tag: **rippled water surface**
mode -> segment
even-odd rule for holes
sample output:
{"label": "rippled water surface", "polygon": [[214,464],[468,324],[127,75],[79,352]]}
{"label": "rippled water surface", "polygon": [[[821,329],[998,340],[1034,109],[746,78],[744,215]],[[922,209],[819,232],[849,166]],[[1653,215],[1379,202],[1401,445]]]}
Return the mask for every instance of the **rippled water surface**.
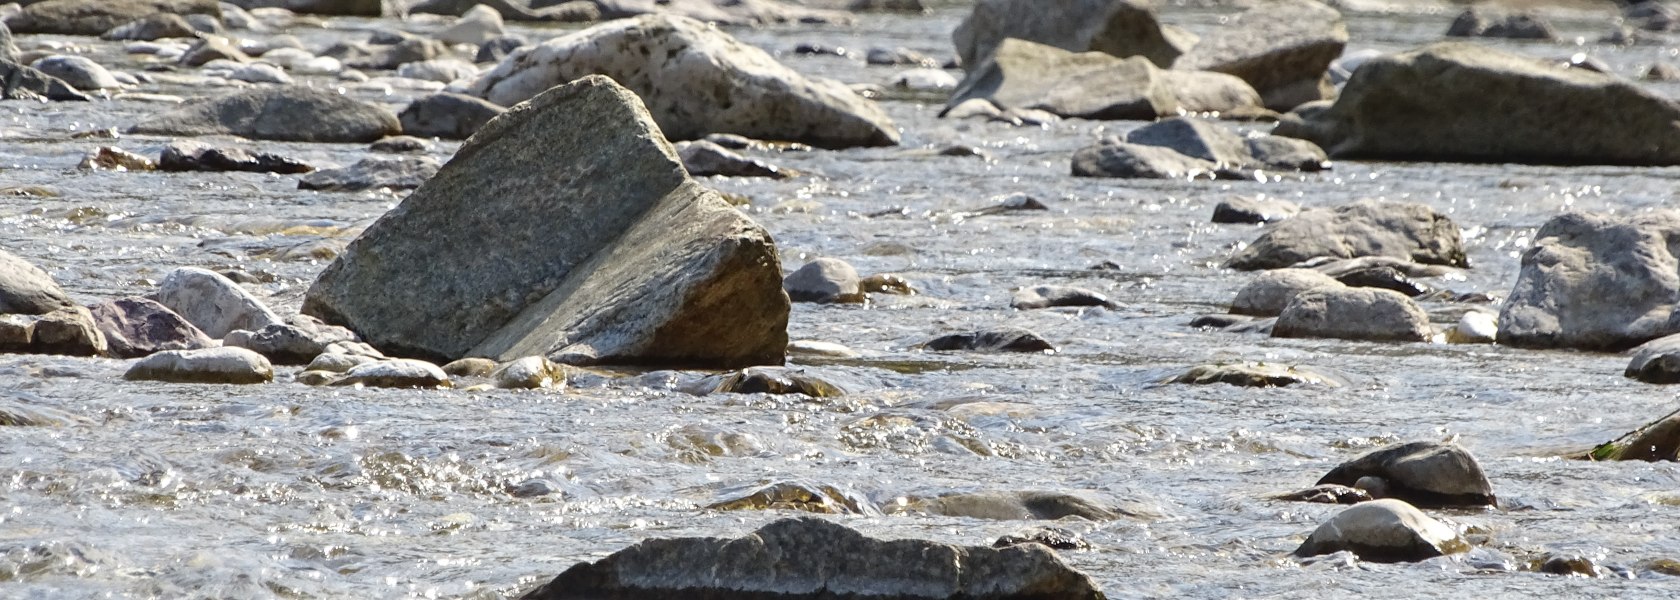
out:
{"label": "rippled water surface", "polygon": [[[1487,347],[1293,340],[1191,330],[1194,315],[1221,311],[1249,276],[1217,267],[1260,229],[1207,223],[1214,203],[1232,196],[1274,195],[1316,208],[1366,198],[1429,203],[1462,225],[1474,268],[1438,286],[1503,296],[1515,281],[1518,255],[1544,220],[1565,209],[1627,212],[1672,206],[1677,169],[1339,162],[1331,173],[1267,182],[1144,182],[1069,178],[1068,155],[1098,135],[1140,125],[1068,121],[1045,129],[937,120],[938,104],[889,99],[883,105],[905,132],[901,148],[757,154],[809,175],[784,182],[713,179],[708,184],[752,199],[745,209],[775,235],[789,270],[816,256],[842,257],[866,273],[901,273],[923,294],[877,297],[869,307],[795,305],[791,337],[845,343],[864,356],[806,365],[853,388],[844,398],[749,395],[692,396],[664,386],[679,375],[587,380],[568,392],[405,391],[308,387],[291,383],[240,387],[121,382],[125,361],[0,355],[0,408],[38,412],[58,426],[0,427],[0,597],[501,598],[648,536],[739,535],[787,513],[703,508],[759,483],[797,478],[852,491],[886,507],[903,497],[972,490],[1082,492],[1136,513],[1108,523],[1062,522],[1096,546],[1062,556],[1097,579],[1110,597],[1670,597],[1680,584],[1658,565],[1679,557],[1680,473],[1673,464],[1572,462],[1555,457],[1613,437],[1674,408],[1673,392],[1621,378],[1624,356]],[[251,288],[286,314],[337,249],[401,197],[390,193],[299,193],[293,176],[87,172],[74,169],[82,153],[104,143],[155,156],[164,138],[71,139],[77,131],[124,126],[167,106],[130,99],[81,104],[0,103],[0,187],[46,186],[52,197],[0,195],[5,247],[45,268],[83,302],[145,292],[175,266],[242,269],[265,280]],[[1277,502],[1266,495],[1308,486],[1335,464],[1387,443],[1454,438],[1478,454],[1503,504],[1498,511],[1439,512],[1478,542],[1471,555],[1396,566],[1361,564],[1339,557],[1301,562],[1285,556],[1338,507]],[[944,5],[927,17],[863,16],[856,27],[786,27],[736,32],[799,70],[856,83],[881,83],[898,70],[840,57],[794,55],[794,45],[903,46],[945,58],[961,6]],[[1157,384],[1192,364],[1255,359],[1335,369],[1353,384],[1340,388],[1255,389]],[[1591,43],[1610,28],[1608,15],[1568,13],[1558,26],[1586,43],[1506,44],[1509,49],[1556,59],[1585,52],[1629,77],[1675,55],[1673,38],[1619,49]],[[873,513],[831,517],[871,534],[981,545],[1030,523]],[[1061,348],[1055,355],[924,354],[915,345],[939,335],[996,325],[1031,327]],[[1352,49],[1400,50],[1436,39],[1451,14],[1351,15]],[[1117,309],[1009,310],[1012,288],[1045,283],[1079,284],[1111,295]],[[1603,580],[1536,574],[1530,562],[1548,553],[1584,555],[1607,569]],[[348,164],[366,153],[360,145],[254,144],[317,164]],[[1051,210],[988,216],[964,215],[1014,191],[1040,197]],[[333,29],[291,31],[315,47],[396,21],[329,20]],[[104,41],[46,36],[22,39],[71,42],[108,65],[138,71],[143,65]],[[421,91],[351,86],[351,93],[399,109]],[[1219,11],[1169,8],[1167,20],[1205,29],[1218,23]],[[219,91],[187,79],[165,79],[140,91],[192,95]],[[1467,307],[1436,302],[1425,306],[1445,324]],[[980,148],[984,158],[938,155],[955,143]]]}

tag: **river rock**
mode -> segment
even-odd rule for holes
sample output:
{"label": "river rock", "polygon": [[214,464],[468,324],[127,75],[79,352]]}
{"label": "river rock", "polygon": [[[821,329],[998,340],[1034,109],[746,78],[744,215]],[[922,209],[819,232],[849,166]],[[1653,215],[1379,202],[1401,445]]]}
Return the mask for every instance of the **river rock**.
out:
{"label": "river rock", "polygon": [[1328,288],[1320,287],[1297,294],[1283,310],[1272,330],[1272,337],[1287,338],[1328,338],[1373,341],[1428,341],[1432,334],[1427,314],[1409,298],[1394,291],[1370,288]]}
{"label": "river rock", "polygon": [[249,90],[211,99],[190,102],[178,109],[146,119],[129,129],[130,133],[173,136],[233,135],[252,139],[324,143],[366,143],[401,132],[397,116],[384,108],[362,102],[328,91],[302,87],[287,86]]}
{"label": "river rock", "polygon": [[1266,107],[1275,110],[1287,110],[1306,102],[1330,97],[1334,91],[1326,79],[1329,63],[1341,55],[1348,40],[1348,32],[1340,12],[1314,0],[1266,0],[1255,3],[1245,12],[1232,18],[1230,23],[1215,29],[1172,64],[1174,69],[1222,72],[1240,77],[1260,93]]}
{"label": "river rock", "polygon": [[184,318],[212,338],[220,338],[237,329],[255,330],[284,321],[261,302],[226,277],[214,272],[194,267],[181,267],[171,272],[160,284],[158,290],[149,297]]}
{"label": "river rock", "polygon": [[1166,148],[1190,157],[1210,162],[1220,167],[1239,167],[1248,165],[1251,160],[1243,137],[1211,121],[1195,118],[1173,117],[1160,120],[1128,132],[1125,139],[1128,143]]}
{"label": "river rock", "polygon": [[148,171],[156,169],[156,164],[150,158],[112,146],[100,146],[88,152],[78,164],[76,168],[86,170],[139,171]]}
{"label": "river rock", "polygon": [[1680,334],[1675,334],[1648,341],[1634,349],[1632,357],[1624,372],[1624,376],[1648,383],[1666,384],[1671,383],[1680,383]]}
{"label": "river rock", "polygon": [[1236,292],[1236,299],[1231,300],[1231,314],[1249,314],[1253,316],[1278,316],[1299,293],[1322,287],[1344,287],[1341,281],[1311,269],[1276,269],[1261,274]]}
{"label": "river rock", "polygon": [[433,34],[436,39],[451,44],[468,44],[476,46],[505,35],[503,16],[493,8],[480,4],[475,4],[472,8],[468,9],[455,23]]}
{"label": "river rock", "polygon": [[89,97],[67,83],[31,67],[8,61],[0,61],[0,99],[11,100],[91,101]]}
{"label": "river rock", "polygon": [[236,41],[223,36],[211,35],[206,35],[201,37],[181,55],[178,62],[183,65],[191,67],[200,67],[215,61],[231,61],[237,63],[249,63],[252,59],[240,49]]}
{"label": "river rock", "polygon": [[322,169],[309,173],[298,179],[297,189],[338,192],[359,191],[382,188],[393,190],[407,190],[417,188],[437,173],[440,167],[436,160],[428,156],[368,156],[347,167]]}
{"label": "river rock", "polygon": [[101,39],[116,40],[151,41],[168,38],[194,38],[199,34],[182,16],[170,13],[157,13],[120,25],[100,34]]}
{"label": "river rock", "polygon": [[[450,359],[472,354],[504,360],[542,354],[560,362],[672,363],[729,367],[783,362],[789,302],[781,287],[780,262],[768,234],[713,193],[690,180],[635,95],[601,76],[554,88],[488,123],[431,179],[357,238],[320,276],[304,298],[304,312],[353,329],[376,347],[405,354]],[[439,253],[438,248],[473,249]]]}
{"label": "river rock", "polygon": [[1429,264],[1468,267],[1460,230],[1448,217],[1423,204],[1364,200],[1332,208],[1303,211],[1293,218],[1277,224],[1226,262],[1225,267],[1243,270],[1271,269],[1287,267],[1318,257],[1349,258],[1368,256],[1385,256]]}
{"label": "river rock", "polygon": [[266,83],[286,85],[292,83],[292,78],[283,70],[279,67],[265,63],[254,63],[237,67],[227,73],[226,78],[233,81],[241,81],[253,83]]}
{"label": "river rock", "polygon": [[77,306],[49,274],[24,259],[4,250],[0,250],[0,314],[40,315],[71,307]]}
{"label": "river rock", "polygon": [[1109,521],[1121,517],[1121,512],[1098,501],[1078,495],[1060,492],[1025,491],[1021,492],[979,492],[957,493],[928,498],[912,498],[904,505],[904,510],[944,516],[996,520],[1055,520],[1072,517],[1095,521]]}
{"label": "river rock", "polygon": [[399,121],[405,134],[422,137],[437,137],[447,139],[466,139],[491,120],[507,110],[502,107],[472,96],[444,92],[421,97],[412,103],[399,114]]}
{"label": "river rock", "polygon": [[858,273],[848,262],[832,258],[819,258],[808,263],[785,278],[783,285],[790,299],[795,302],[836,303],[862,303],[867,299],[860,288],[860,279]]}
{"label": "river rock", "polygon": [[1071,175],[1082,177],[1126,178],[1135,179],[1182,179],[1213,178],[1218,176],[1217,166],[1211,162],[1187,156],[1168,148],[1130,143],[1126,142],[1115,136],[1105,136],[1095,144],[1076,151],[1071,160]]}
{"label": "river rock", "polygon": [[777,179],[783,179],[796,176],[796,172],[771,165],[759,160],[746,157],[706,140],[678,142],[675,147],[684,166],[690,175],[696,177],[715,176],[738,177],[759,177]]}
{"label": "river rock", "polygon": [[1221,383],[1244,387],[1284,387],[1292,385],[1320,385],[1328,387],[1341,387],[1345,382],[1343,378],[1305,366],[1246,362],[1203,365],[1196,366],[1166,381],[1172,383],[1203,385]]}
{"label": "river rock", "polygon": [[1292,501],[1327,504],[1356,504],[1370,501],[1375,499],[1368,491],[1353,487],[1331,484],[1325,484],[1302,490],[1274,495],[1269,497],[1274,499]]}
{"label": "river rock", "polygon": [[[796,23],[813,24],[821,23],[846,24],[851,22],[849,15],[837,12],[812,9],[773,0],[591,0],[599,10],[598,19],[622,19],[654,14],[668,15],[724,25],[758,25]],[[533,0],[532,7],[540,7],[546,4],[565,2],[567,0]]]}
{"label": "river rock", "polygon": [[234,330],[223,337],[223,346],[246,348],[262,354],[275,364],[288,365],[306,365],[325,352],[330,343],[339,340],[324,336],[315,336],[310,332],[289,324],[277,323],[268,325],[256,331]]}
{"label": "river rock", "polygon": [[1527,12],[1509,12],[1474,6],[1457,15],[1445,35],[1452,37],[1483,37],[1538,40],[1557,40],[1557,34],[1550,24],[1534,14]]}
{"label": "river rock", "polygon": [[229,0],[232,4],[248,10],[270,8],[284,9],[295,13],[346,16],[377,17],[383,15],[382,0]]}
{"label": "river rock", "polygon": [[1411,505],[1397,499],[1380,499],[1358,504],[1343,511],[1316,529],[1293,554],[1307,557],[1343,551],[1350,551],[1362,560],[1372,562],[1413,562],[1468,550],[1468,546],[1451,527],[1427,516]]}
{"label": "river rock", "polygon": [[360,364],[352,368],[330,384],[334,386],[355,386],[385,388],[418,388],[427,389],[452,387],[451,379],[436,365],[425,361],[410,359],[391,359]]}
{"label": "river rock", "polygon": [[136,362],[124,375],[124,379],[187,383],[251,384],[271,382],[274,376],[273,367],[266,358],[248,349],[240,348],[217,347],[191,350],[165,350],[150,355]]}
{"label": "river rock", "polygon": [[192,140],[173,140],[163,150],[157,164],[158,170],[169,171],[249,172],[291,174],[306,173],[315,170],[310,166],[292,158],[261,152],[255,153],[236,147],[219,147]]}
{"label": "river rock", "polygon": [[1246,81],[1233,75],[1210,71],[1176,70],[1164,70],[1157,74],[1167,87],[1172,90],[1180,110],[1189,113],[1220,113],[1233,117],[1237,115],[1270,113],[1264,109],[1262,96]]}
{"label": "river rock", "polygon": [[781,395],[790,394],[801,394],[814,398],[827,398],[844,396],[847,392],[844,388],[801,369],[782,367],[749,367],[741,370],[706,377],[683,389],[698,395],[706,395],[714,393],[769,394]]}
{"label": "river rock", "polygon": [[531,356],[518,359],[499,366],[489,374],[494,386],[501,389],[538,389],[561,388],[566,386],[568,379],[567,367],[553,362],[543,356]]}
{"label": "river rock", "polygon": [[[375,362],[381,359],[368,356],[333,352],[327,352],[318,355],[305,366],[305,370],[338,374],[342,374],[359,365]],[[445,368],[445,373],[453,376],[457,375]],[[487,361],[493,366],[495,361]]]}
{"label": "river rock", "polygon": [[368,149],[373,152],[391,154],[422,154],[432,152],[435,144],[427,140],[412,136],[404,135],[383,138],[369,145]]}
{"label": "river rock", "polygon": [[[806,78],[774,60],[769,54],[693,19],[657,15],[610,22],[516,51],[468,88],[471,94],[505,106],[521,102],[553,86],[592,73],[610,76],[638,94],[664,134],[672,139],[694,139],[718,132],[804,143],[825,148],[897,145],[900,134],[879,106],[856,95],[843,84],[832,80]],[[712,90],[697,95],[693,90]]]}
{"label": "river rock", "polygon": [[1224,200],[1215,206],[1212,218],[1212,223],[1253,224],[1266,223],[1285,220],[1294,216],[1300,212],[1299,204],[1281,199],[1261,196],[1259,197],[1238,197]]}
{"label": "river rock", "polygon": [[1579,69],[1567,69],[1548,62],[1464,43],[1442,43],[1405,53],[1372,58],[1356,71],[1332,106],[1286,115],[1273,133],[1311,140],[1337,158],[1549,164],[1602,164],[1665,165],[1680,164],[1680,103],[1616,76]]}
{"label": "river rock", "polygon": [[344,66],[357,69],[394,70],[407,63],[431,60],[448,55],[449,50],[442,42],[398,32],[394,38],[374,38],[384,43],[362,43],[348,42],[336,44],[321,53],[321,55],[338,59]]}
{"label": "river rock", "polygon": [[1357,485],[1363,478],[1376,477],[1382,480],[1381,492],[1372,495],[1399,499],[1420,507],[1497,506],[1497,500],[1489,482],[1475,458],[1465,449],[1457,444],[1421,441],[1385,447],[1338,466],[1319,480],[1318,484],[1334,484],[1371,489],[1366,485]]}
{"label": "river rock", "polygon": [[581,23],[601,20],[601,9],[594,1],[576,0],[553,2],[544,2],[540,6],[513,0],[422,0],[408,6],[409,13],[426,13],[458,16],[465,15],[473,7],[482,5],[491,8],[505,20],[569,23]]}
{"label": "river rock", "polygon": [[1445,332],[1446,341],[1450,344],[1491,344],[1496,342],[1498,329],[1497,318],[1495,314],[1478,310],[1473,310],[1462,315],[1459,321]]}
{"label": "river rock", "polygon": [[1314,172],[1328,170],[1331,164],[1327,153],[1315,144],[1305,140],[1274,135],[1263,135],[1244,139],[1251,167],[1282,171],[1293,171]]}
{"label": "river rock", "polygon": [[1680,461],[1680,411],[1676,411],[1637,429],[1611,442],[1596,447],[1589,453],[1588,458],[1597,460]]}
{"label": "river rock", "polygon": [[498,37],[483,43],[479,48],[474,57],[474,63],[483,63],[498,62],[504,59],[514,51],[531,43],[523,37],[515,34]]}
{"label": "river rock", "polygon": [[862,494],[832,485],[796,479],[770,482],[733,493],[724,499],[705,507],[712,510],[792,510],[823,514],[879,514],[879,510]]}
{"label": "river rock", "polygon": [[960,63],[970,68],[981,64],[1007,39],[1025,40],[1074,52],[1100,52],[1119,57],[1142,56],[1161,68],[1171,66],[1191,41],[1185,33],[1163,29],[1147,3],[1131,0],[979,0],[952,34]]}
{"label": "river rock", "polygon": [[559,600],[573,598],[837,598],[889,598],[897,600],[968,598],[992,600],[1025,600],[1043,598],[1066,600],[1098,600],[1104,597],[1091,578],[1068,567],[1049,549],[1033,543],[1003,548],[961,547],[914,539],[885,541],[869,538],[841,525],[815,518],[777,520],[741,538],[649,538],[594,563],[580,563],[522,597],[526,600]]}
{"label": "river rock", "polygon": [[471,79],[477,75],[477,68],[471,63],[463,60],[451,58],[441,58],[428,60],[405,63],[399,66],[396,73],[398,77],[423,81],[432,81],[446,84],[459,80]]}
{"label": "river rock", "polygon": [[995,548],[999,548],[1031,543],[1040,544],[1055,550],[1091,550],[1091,544],[1076,532],[1059,527],[1047,526],[1025,528],[1000,537],[991,544]]}
{"label": "river rock", "polygon": [[943,116],[953,115],[955,107],[974,99],[985,99],[1002,110],[1015,109],[1042,110],[1066,118],[1151,120],[1157,117],[1178,114],[1178,98],[1158,68],[1143,57],[1118,58],[1101,52],[1072,53],[1052,46],[1012,38],[1003,40],[982,63],[971,66],[968,74],[952,93]]}
{"label": "river rock", "polygon": [[88,309],[79,305],[61,309],[35,317],[29,333],[30,341],[29,351],[34,353],[79,356],[100,356],[108,353],[108,344]]}
{"label": "river rock", "polygon": [[1035,352],[1056,351],[1055,347],[1036,333],[1029,330],[1018,328],[997,328],[943,336],[923,344],[925,349],[937,351],[1025,352]]}
{"label": "river rock", "polygon": [[88,58],[79,56],[51,55],[34,61],[30,66],[48,75],[59,79],[80,90],[87,91],[119,88],[123,86],[107,69]]}
{"label": "river rock", "polygon": [[1105,295],[1091,290],[1071,286],[1041,285],[1021,288],[1013,294],[1011,306],[1018,310],[1026,310],[1067,306],[1085,307],[1098,306],[1112,309],[1117,305]]}
{"label": "river rock", "polygon": [[1673,310],[1680,295],[1680,261],[1671,250],[1680,238],[1680,210],[1659,210],[1619,216],[1572,212],[1552,218],[1536,232],[1534,245],[1522,255],[1519,277],[1499,316],[1499,344],[1529,348],[1574,348],[1592,350],[1623,350],[1665,335],[1680,333],[1680,315]]}
{"label": "river rock", "polygon": [[1335,276],[1336,280],[1349,287],[1364,287],[1391,290],[1413,298],[1431,293],[1433,289],[1429,286],[1413,279],[1398,269],[1388,266],[1373,266],[1366,268],[1352,270]]}
{"label": "river rock", "polygon": [[98,36],[113,28],[154,14],[165,13],[178,15],[203,14],[220,17],[219,4],[214,0],[46,0],[30,3],[19,13],[4,20],[13,33],[25,33]]}
{"label": "river rock", "polygon": [[195,326],[160,303],[139,297],[131,297],[103,302],[90,307],[91,317],[107,343],[107,355],[123,359],[136,358],[167,350],[192,350],[210,347],[214,342]]}

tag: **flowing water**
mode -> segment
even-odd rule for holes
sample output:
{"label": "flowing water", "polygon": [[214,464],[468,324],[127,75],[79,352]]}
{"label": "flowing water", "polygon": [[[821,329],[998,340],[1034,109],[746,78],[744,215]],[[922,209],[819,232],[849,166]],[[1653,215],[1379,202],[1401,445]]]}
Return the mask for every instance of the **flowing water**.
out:
{"label": "flowing water", "polygon": [[[787,269],[819,255],[846,259],[865,273],[903,274],[922,294],[876,297],[869,306],[794,306],[790,336],[847,344],[863,356],[803,365],[848,384],[848,396],[689,395],[670,388],[677,374],[585,381],[569,391],[429,391],[122,382],[123,360],[0,355],[0,408],[31,411],[58,426],[0,427],[0,597],[325,598],[352,597],[502,598],[649,536],[738,535],[791,512],[704,509],[756,484],[796,478],[849,490],[885,507],[911,496],[978,490],[1074,491],[1125,507],[1129,515],[1110,522],[1061,522],[1095,546],[1062,557],[1098,580],[1109,597],[1671,597],[1679,586],[1668,561],[1680,559],[1680,470],[1673,463],[1591,463],[1559,459],[1672,410],[1672,391],[1621,378],[1625,356],[1468,346],[1292,340],[1190,329],[1190,318],[1222,310],[1250,275],[1217,267],[1260,229],[1208,223],[1213,204],[1232,196],[1271,195],[1319,208],[1362,198],[1429,203],[1462,225],[1474,269],[1436,284],[1457,292],[1508,293],[1536,227],[1564,209],[1627,213],[1672,205],[1677,169],[1339,162],[1331,172],[1257,183],[1097,180],[1068,177],[1068,155],[1091,139],[1140,124],[1066,121],[1044,129],[936,120],[937,102],[889,99],[882,104],[905,132],[901,148],[755,154],[809,175],[786,181],[711,179],[709,185],[752,199],[745,209],[776,236]],[[124,99],[85,104],[0,102],[0,187],[45,186],[54,196],[0,195],[5,248],[42,266],[83,302],[142,293],[178,265],[244,270],[262,280],[250,287],[283,313],[295,311],[310,280],[355,232],[401,199],[396,193],[301,193],[286,175],[90,172],[74,168],[83,153],[103,143],[154,156],[166,139],[72,139],[72,133],[127,125],[168,105]],[[1341,555],[1301,562],[1286,555],[1339,507],[1274,501],[1265,496],[1308,486],[1335,464],[1388,443],[1453,438],[1478,455],[1502,502],[1499,510],[1434,512],[1472,535],[1471,554],[1407,565],[1363,564]],[[799,42],[856,48],[903,46],[945,58],[961,5],[943,5],[926,17],[864,15],[856,27],[789,26],[736,32],[799,70],[856,83],[881,83],[897,70],[842,57],[794,55]],[[1314,366],[1342,373],[1350,386],[1265,389],[1158,384],[1190,365],[1239,359]],[[1031,523],[871,512],[830,517],[873,535],[981,545]],[[1501,43],[1539,57],[1590,54],[1630,77],[1677,52],[1666,43],[1617,48],[1590,43],[1609,28],[1607,15],[1565,14],[1559,29],[1587,43]],[[920,352],[915,345],[942,334],[1003,325],[1033,328],[1060,347],[1056,354],[984,355]],[[1400,50],[1438,39],[1452,14],[1350,15],[1354,49]],[[1116,309],[1011,311],[1010,290],[1046,282],[1084,286],[1112,296]],[[330,29],[292,30],[313,47],[375,27],[433,28],[433,23],[330,19]],[[351,163],[366,152],[358,145],[255,144],[318,164]],[[140,70],[140,59],[88,38],[26,37],[22,45],[66,41],[113,67]],[[1534,573],[1545,554],[1583,555],[1604,568],[1600,579]],[[1016,191],[1039,197],[1051,210],[984,216],[964,214]],[[419,93],[313,80],[398,109]],[[197,96],[216,88],[166,73],[141,91]],[[1218,24],[1218,10],[1171,8],[1166,20],[1204,29]],[[1467,306],[1434,302],[1425,306],[1446,324]],[[953,143],[979,148],[985,157],[940,156]],[[522,28],[534,38],[559,32]]]}

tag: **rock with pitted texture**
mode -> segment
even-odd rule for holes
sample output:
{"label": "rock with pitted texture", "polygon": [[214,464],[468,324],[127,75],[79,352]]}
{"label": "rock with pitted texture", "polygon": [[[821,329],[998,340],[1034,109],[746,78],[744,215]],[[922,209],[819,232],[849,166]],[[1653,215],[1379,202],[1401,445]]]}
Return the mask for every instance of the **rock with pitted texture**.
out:
{"label": "rock with pitted texture", "polygon": [[157,381],[180,383],[252,384],[272,381],[274,376],[273,367],[267,359],[253,351],[242,348],[217,347],[192,350],[170,350],[154,353],[136,362],[123,376],[128,380]]}
{"label": "rock with pitted texture", "polygon": [[1448,217],[1423,204],[1363,201],[1332,208],[1308,210],[1276,225],[1227,261],[1225,267],[1243,270],[1271,269],[1288,267],[1319,257],[1352,258],[1367,256],[1385,256],[1427,264],[1468,267],[1459,227]]}
{"label": "rock with pitted texture", "polygon": [[1397,498],[1418,507],[1473,507],[1498,505],[1489,482],[1475,458],[1466,449],[1456,444],[1425,441],[1387,446],[1336,467],[1318,481],[1318,485],[1333,484],[1370,489],[1368,485],[1358,485],[1363,478],[1374,477],[1382,479],[1379,497]]}
{"label": "rock with pitted texture", "polygon": [[1552,218],[1535,233],[1533,246],[1523,253],[1518,279],[1499,316],[1498,343],[1525,348],[1570,348],[1616,352],[1680,331],[1680,313],[1675,310],[1680,294],[1680,211],[1668,209],[1617,215],[1571,212]]}
{"label": "rock with pitted texture", "polygon": [[1468,550],[1469,546],[1451,527],[1426,515],[1411,505],[1397,499],[1380,499],[1357,504],[1343,511],[1316,529],[1293,554],[1304,557],[1348,551],[1368,562],[1413,562]]}
{"label": "rock with pitted texture", "polygon": [[175,136],[234,135],[253,139],[326,143],[365,143],[400,133],[400,125],[395,114],[381,107],[361,102],[329,91],[302,87],[287,86],[261,88],[189,103],[176,110],[148,118],[130,128],[129,133]]}

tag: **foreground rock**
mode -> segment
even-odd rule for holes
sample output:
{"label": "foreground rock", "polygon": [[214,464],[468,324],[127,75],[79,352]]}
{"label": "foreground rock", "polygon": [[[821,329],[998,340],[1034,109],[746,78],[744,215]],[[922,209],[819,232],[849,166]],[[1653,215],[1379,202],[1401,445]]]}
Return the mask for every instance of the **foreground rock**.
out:
{"label": "foreground rock", "polygon": [[[1318,485],[1334,484],[1370,490],[1375,497],[1397,498],[1419,507],[1455,507],[1497,506],[1497,499],[1490,484],[1476,460],[1466,449],[1455,444],[1424,441],[1393,445],[1380,449],[1338,466],[1319,480]],[[1374,477],[1381,481],[1366,481]]]}
{"label": "foreground rock", "polygon": [[191,350],[211,347],[212,340],[191,323],[161,304],[144,298],[124,298],[94,305],[89,309],[94,321],[107,342],[109,356],[117,358],[136,358],[167,350]]}
{"label": "foreground rock", "polygon": [[1667,415],[1613,441],[1596,447],[1589,453],[1588,458],[1597,460],[1680,461],[1680,411]]}
{"label": "foreground rock", "polygon": [[673,139],[696,139],[711,133],[734,133],[754,138],[793,141],[826,148],[897,145],[900,134],[878,105],[862,98],[837,81],[807,78],[779,63],[767,53],[697,21],[680,17],[654,15],[603,24],[514,52],[469,87],[469,93],[505,107],[526,100],[551,87],[590,74],[605,74],[637,93],[665,135]]}
{"label": "foreground rock", "polygon": [[6,19],[5,24],[13,32],[23,34],[29,33],[98,36],[109,30],[136,20],[163,13],[180,15],[203,14],[220,18],[219,4],[214,0],[46,0],[27,4],[21,12]]}
{"label": "foreground rock", "polygon": [[1432,332],[1427,314],[1411,299],[1397,292],[1372,288],[1329,288],[1321,287],[1297,294],[1283,310],[1272,330],[1272,336],[1282,338],[1326,338],[1371,341],[1421,342],[1430,340]]}
{"label": "foreground rock", "polygon": [[1547,62],[1464,43],[1444,43],[1405,53],[1372,58],[1355,72],[1333,105],[1287,115],[1273,133],[1311,140],[1338,158],[1550,164],[1600,164],[1665,165],[1680,164],[1680,104],[1624,79],[1583,69],[1566,69]]}
{"label": "foreground rock", "polygon": [[1680,298],[1680,258],[1674,254],[1675,240],[1680,239],[1680,210],[1658,210],[1622,216],[1571,212],[1552,218],[1536,232],[1534,245],[1523,254],[1518,279],[1498,318],[1500,344],[1528,348],[1571,348],[1605,351],[1623,350],[1663,336],[1680,333],[1680,317],[1674,310]]}
{"label": "foreground rock", "polygon": [[563,363],[677,364],[730,367],[783,362],[789,302],[781,287],[780,262],[768,234],[717,196],[688,179],[671,148],[633,94],[603,77],[588,77],[549,91],[487,124],[432,178],[350,244],[306,293],[303,312],[349,328],[386,353],[424,357],[443,362],[469,355],[507,360],[540,354]]}
{"label": "foreground rock", "polygon": [[266,358],[248,349],[223,347],[192,350],[171,350],[155,353],[137,362],[125,373],[124,378],[130,380],[144,380],[180,383],[207,383],[240,384],[266,383],[273,380],[274,369]]}
{"label": "foreground rock", "polygon": [[280,324],[284,321],[266,306],[227,277],[208,270],[194,267],[181,267],[167,275],[151,298],[187,320],[208,336],[218,339],[237,329],[256,331],[271,324]]}
{"label": "foreground rock", "polygon": [[1051,46],[1074,52],[1100,52],[1119,57],[1141,56],[1163,68],[1171,66],[1192,40],[1187,34],[1163,29],[1148,4],[1131,0],[980,0],[952,34],[961,64],[971,66],[983,63],[1004,40],[1012,38]]}
{"label": "foreground rock", "polygon": [[1247,11],[1231,19],[1231,23],[1213,30],[1173,64],[1174,69],[1219,72],[1237,76],[1251,85],[1263,97],[1265,106],[1274,110],[1288,110],[1303,103],[1330,97],[1335,93],[1327,78],[1328,67],[1342,52],[1349,38],[1346,26],[1339,11],[1314,0],[1269,0],[1256,3]]}
{"label": "foreground rock", "polygon": [[795,302],[832,303],[862,303],[867,299],[860,287],[860,277],[854,267],[842,260],[831,258],[818,258],[785,277],[783,285],[790,299]]}
{"label": "foreground rock", "polygon": [[1165,71],[1139,56],[1120,58],[1100,52],[1072,53],[1055,47],[1017,39],[1005,39],[983,63],[969,66],[969,73],[951,94],[945,114],[950,115],[955,107],[972,100],[984,99],[1001,110],[1042,110],[1064,118],[1149,120],[1186,111],[1199,112],[1259,107],[1260,97],[1249,85],[1230,75]]}
{"label": "foreground rock", "polygon": [[1468,550],[1468,546],[1451,527],[1426,515],[1402,500],[1380,499],[1358,504],[1343,511],[1316,529],[1294,553],[1298,556],[1307,557],[1343,551],[1350,551],[1362,560],[1373,562],[1413,562]]}
{"label": "foreground rock", "polygon": [[234,135],[252,139],[326,143],[367,143],[401,131],[397,117],[388,110],[328,91],[302,87],[285,86],[256,89],[189,103],[173,111],[148,118],[130,128],[129,133],[175,136]]}
{"label": "foreground rock", "polygon": [[1230,308],[1230,313],[1235,314],[1267,317],[1280,315],[1297,294],[1322,287],[1335,288],[1346,287],[1339,280],[1314,270],[1289,268],[1267,271],[1240,288]]}
{"label": "foreground rock", "polygon": [[1411,203],[1380,203],[1370,199],[1332,208],[1303,211],[1293,218],[1279,223],[1227,261],[1225,267],[1243,270],[1271,269],[1288,267],[1311,259],[1323,257],[1344,258],[1383,256],[1429,264],[1468,267],[1460,230],[1454,222],[1426,205]]}
{"label": "foreground rock", "polygon": [[1019,600],[1054,598],[1069,600],[1098,600],[1104,597],[1089,577],[1068,567],[1049,549],[1032,543],[998,549],[947,545],[924,540],[876,540],[840,525],[815,518],[781,519],[739,539],[703,538],[648,539],[594,563],[580,563],[522,597],[527,600],[557,600],[575,598],[668,598],[721,599],[725,598],[798,599],[841,598]]}

